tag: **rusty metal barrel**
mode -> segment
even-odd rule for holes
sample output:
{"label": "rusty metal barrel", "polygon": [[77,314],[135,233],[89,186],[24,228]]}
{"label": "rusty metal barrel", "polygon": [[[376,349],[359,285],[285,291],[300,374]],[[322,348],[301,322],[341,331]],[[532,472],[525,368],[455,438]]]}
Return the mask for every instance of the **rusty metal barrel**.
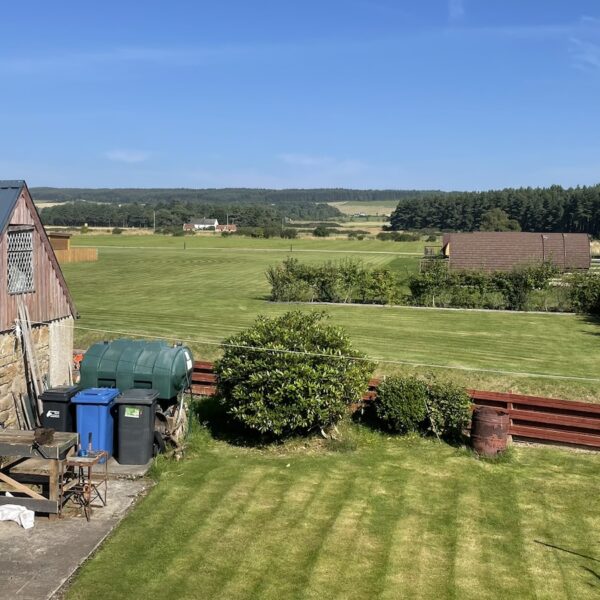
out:
{"label": "rusty metal barrel", "polygon": [[471,442],[474,449],[478,454],[485,456],[494,456],[506,450],[507,446],[510,421],[508,412],[504,409],[485,406],[479,406],[474,409],[471,428]]}

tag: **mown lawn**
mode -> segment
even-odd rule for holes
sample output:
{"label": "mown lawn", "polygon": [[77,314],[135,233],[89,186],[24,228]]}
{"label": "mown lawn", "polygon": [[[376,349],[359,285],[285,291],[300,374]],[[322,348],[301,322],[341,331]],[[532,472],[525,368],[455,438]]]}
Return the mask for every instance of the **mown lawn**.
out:
{"label": "mown lawn", "polygon": [[600,513],[597,500],[600,455],[565,450],[517,447],[506,463],[482,462],[465,451],[430,440],[390,437],[357,425],[344,425],[339,451],[331,451],[318,442],[295,442],[273,449],[242,448],[212,439],[206,430],[197,431],[192,438],[192,454],[181,463],[163,464],[158,484],[127,518],[95,557],[84,566],[67,595],[68,599],[160,599],[405,598],[509,598],[586,599],[600,596]]}
{"label": "mown lawn", "polygon": [[[266,300],[269,290],[264,274],[267,267],[289,257],[289,241],[215,237],[123,236],[78,236],[75,243],[99,246],[99,262],[64,265],[64,271],[82,317],[77,323],[76,344],[83,348],[93,341],[134,333],[188,340],[198,358],[212,359],[219,355],[218,343],[249,325],[258,314],[281,314],[292,306],[272,304]],[[357,347],[375,358],[402,363],[416,363],[429,366],[412,367],[392,362],[380,362],[377,372],[429,371],[452,378],[465,385],[577,399],[600,400],[598,357],[599,323],[580,316],[448,311],[403,307],[313,306],[291,305],[302,310],[326,310],[334,322],[346,327]],[[293,242],[293,256],[304,262],[319,262],[347,257],[359,258],[371,264],[386,265],[406,275],[419,267],[416,243],[306,239]],[[587,378],[593,381],[558,379],[549,376]]]}

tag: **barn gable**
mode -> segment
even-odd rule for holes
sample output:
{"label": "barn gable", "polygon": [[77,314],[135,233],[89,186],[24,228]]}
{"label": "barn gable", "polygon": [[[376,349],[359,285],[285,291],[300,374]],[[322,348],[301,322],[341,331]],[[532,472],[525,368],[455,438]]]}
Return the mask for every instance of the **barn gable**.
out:
{"label": "barn gable", "polygon": [[[0,181],[0,332],[13,328],[17,314],[17,299],[22,298],[28,308],[32,321],[38,323],[51,321],[71,316],[76,316],[76,310],[65,280],[40,218],[24,181]],[[15,272],[20,279],[19,287],[14,284]],[[9,269],[9,260],[16,261]],[[23,264],[17,264],[20,259]]]}

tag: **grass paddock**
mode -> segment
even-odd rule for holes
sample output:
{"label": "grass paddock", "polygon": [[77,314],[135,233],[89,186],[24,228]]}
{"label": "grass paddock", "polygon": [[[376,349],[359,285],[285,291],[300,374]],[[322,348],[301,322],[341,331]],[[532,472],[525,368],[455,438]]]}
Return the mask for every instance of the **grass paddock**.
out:
{"label": "grass paddock", "polygon": [[396,307],[283,305],[267,302],[269,290],[264,270],[290,256],[312,263],[351,257],[374,265],[387,266],[404,275],[417,270],[421,243],[335,240],[297,240],[292,243],[279,239],[260,240],[248,238],[145,236],[113,236],[74,237],[75,244],[99,246],[99,262],[64,265],[64,271],[82,318],[77,323],[76,344],[84,348],[91,342],[130,333],[189,340],[198,358],[212,359],[218,356],[218,342],[250,325],[258,314],[278,315],[292,307],[304,310],[325,310],[335,323],[346,327],[357,348],[382,361],[378,366],[378,373],[430,371],[469,386],[578,399],[600,400],[599,382],[556,378],[551,376],[598,379],[598,321],[574,315],[453,311]]}
{"label": "grass paddock", "polygon": [[348,423],[341,434],[352,437],[357,449],[350,452],[331,452],[311,441],[267,449],[242,448],[211,439],[206,430],[197,431],[192,440],[192,455],[180,464],[164,464],[157,485],[122,524],[96,556],[84,566],[68,595],[68,599],[153,598],[173,599],[388,598],[518,598],[596,598],[600,589],[599,511],[593,501],[600,464],[598,455],[553,449],[517,447],[508,462],[492,463],[475,459],[469,452],[427,439],[391,437]]}

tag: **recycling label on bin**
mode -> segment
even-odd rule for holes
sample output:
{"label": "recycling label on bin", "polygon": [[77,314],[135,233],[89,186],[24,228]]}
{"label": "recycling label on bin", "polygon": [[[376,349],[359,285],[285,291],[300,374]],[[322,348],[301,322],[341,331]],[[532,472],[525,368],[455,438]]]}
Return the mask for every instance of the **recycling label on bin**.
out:
{"label": "recycling label on bin", "polygon": [[134,418],[139,418],[141,417],[142,409],[137,407],[131,406],[126,406],[124,411],[124,415],[125,417]]}
{"label": "recycling label on bin", "polygon": [[60,411],[56,410],[48,410],[46,413],[46,417],[49,418],[57,419],[60,418]]}

